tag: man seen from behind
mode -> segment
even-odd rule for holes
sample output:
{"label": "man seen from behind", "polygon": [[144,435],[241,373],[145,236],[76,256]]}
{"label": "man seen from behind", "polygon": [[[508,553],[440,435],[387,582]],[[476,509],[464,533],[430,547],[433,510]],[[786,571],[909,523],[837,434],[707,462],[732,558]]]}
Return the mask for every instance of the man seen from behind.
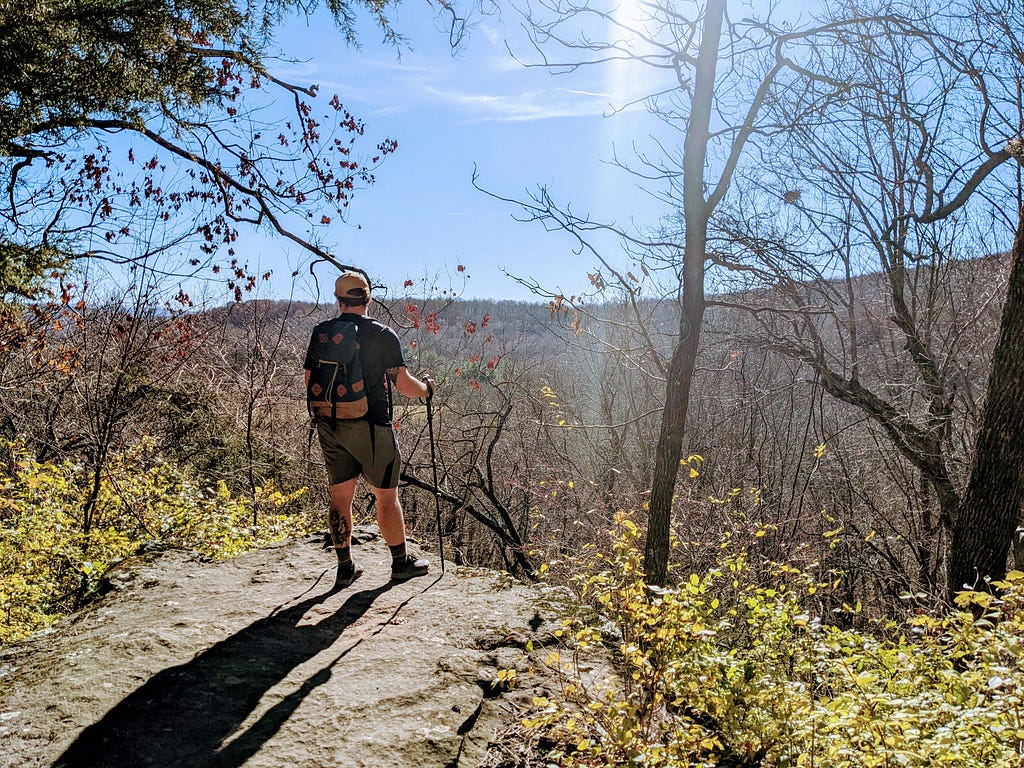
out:
{"label": "man seen from behind", "polygon": [[[379,529],[392,553],[391,579],[403,580],[427,574],[428,560],[417,558],[407,551],[404,518],[397,492],[401,465],[401,453],[392,423],[390,388],[410,398],[428,398],[433,396],[433,381],[428,375],[420,379],[408,372],[397,335],[391,328],[368,317],[370,286],[361,273],[347,272],[336,279],[335,292],[342,320],[358,325],[357,346],[366,398],[367,413],[360,418],[340,418],[327,405],[312,406],[319,441],[330,480],[329,526],[338,561],[335,590],[350,586],[364,571],[351,558],[352,503],[360,474],[366,479],[375,497]],[[317,364],[314,351],[316,336],[315,330],[304,363],[306,382],[309,387],[311,372]]]}

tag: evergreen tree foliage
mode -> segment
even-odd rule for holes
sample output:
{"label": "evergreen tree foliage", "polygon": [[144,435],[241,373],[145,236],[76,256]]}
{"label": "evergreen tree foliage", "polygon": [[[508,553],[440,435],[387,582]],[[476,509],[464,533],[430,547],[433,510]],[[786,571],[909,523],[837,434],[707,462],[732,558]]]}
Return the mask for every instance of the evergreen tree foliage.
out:
{"label": "evergreen tree foliage", "polygon": [[[280,234],[296,234],[283,220],[309,202],[341,216],[352,189],[372,181],[366,165],[355,165],[339,132],[354,140],[363,127],[334,100],[335,123],[322,131],[345,145],[336,165],[325,159],[319,139],[322,116],[312,123],[310,103],[317,89],[281,82],[267,70],[266,57],[277,54],[272,35],[290,16],[314,14],[322,4],[348,42],[356,43],[357,10],[370,14],[393,42],[398,39],[385,14],[390,0],[328,0],[324,3],[277,0],[224,2],[220,0],[3,0],[0,4],[0,228],[0,290],[5,294],[31,294],[39,288],[35,279],[72,257],[91,256],[122,263],[182,246],[198,233],[210,244],[232,241],[236,223],[267,225]],[[254,106],[266,107],[268,98],[295,111],[280,122],[292,128],[251,119]],[[168,170],[188,173],[189,183],[172,190],[163,175]],[[266,128],[281,150],[270,163],[261,141]],[[169,224],[149,229],[143,242],[141,220]],[[119,149],[118,136],[132,145],[127,161]],[[289,168],[300,184],[278,184]],[[392,143],[378,146],[375,162],[394,148]]]}

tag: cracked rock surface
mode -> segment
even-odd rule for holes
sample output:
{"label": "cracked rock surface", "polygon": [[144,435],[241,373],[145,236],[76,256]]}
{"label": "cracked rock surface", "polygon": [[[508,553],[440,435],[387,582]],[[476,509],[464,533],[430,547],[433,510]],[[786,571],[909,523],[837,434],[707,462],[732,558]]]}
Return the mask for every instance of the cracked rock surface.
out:
{"label": "cracked rock surface", "polygon": [[[436,560],[429,576],[390,583],[390,555],[375,529],[358,529],[352,556],[366,571],[351,587],[332,593],[335,559],[317,537],[291,541],[220,563],[203,562],[194,554],[176,549],[142,556],[111,574],[112,591],[88,609],[0,655],[0,766],[67,768],[327,767],[370,768],[398,766],[469,768],[478,764],[494,732],[515,717],[513,700],[545,692],[545,678],[528,676],[527,640],[542,645],[559,623],[558,600],[541,588],[519,585],[491,571],[449,567],[442,579]],[[522,685],[507,691],[497,680],[498,669],[517,669]]]}

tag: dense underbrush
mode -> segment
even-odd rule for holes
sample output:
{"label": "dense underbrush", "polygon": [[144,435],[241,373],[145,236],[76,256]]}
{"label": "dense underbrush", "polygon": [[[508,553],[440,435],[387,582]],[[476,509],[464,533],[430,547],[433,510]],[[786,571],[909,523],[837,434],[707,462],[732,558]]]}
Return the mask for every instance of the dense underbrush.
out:
{"label": "dense underbrush", "polygon": [[208,483],[187,468],[159,457],[146,439],[133,448],[112,457],[95,485],[93,473],[74,461],[40,463],[33,459],[20,442],[0,441],[0,644],[18,641],[81,606],[100,588],[103,575],[112,565],[150,545],[159,544],[191,549],[218,560],[309,530],[310,521],[296,511],[304,491],[285,495],[271,487],[257,488],[254,495],[233,495],[223,482]]}
{"label": "dense underbrush", "polygon": [[[594,549],[590,568],[574,579],[582,603],[594,612],[564,623],[565,651],[549,655],[547,662],[562,668],[569,705],[540,697],[525,724],[545,746],[543,764],[567,766],[726,766],[740,768],[1008,767],[1024,765],[1024,709],[1020,661],[1024,652],[1024,573],[1014,572],[994,586],[998,594],[963,592],[951,610],[935,615],[920,612],[906,621],[846,621],[860,606],[824,609],[836,582],[816,578],[813,567],[804,569],[758,560],[753,549],[722,541],[713,568],[674,579],[674,587],[654,594],[644,583],[637,541],[641,531],[627,515],[619,514],[611,545]],[[577,663],[592,647],[609,645],[617,661],[615,676],[597,680]]]}

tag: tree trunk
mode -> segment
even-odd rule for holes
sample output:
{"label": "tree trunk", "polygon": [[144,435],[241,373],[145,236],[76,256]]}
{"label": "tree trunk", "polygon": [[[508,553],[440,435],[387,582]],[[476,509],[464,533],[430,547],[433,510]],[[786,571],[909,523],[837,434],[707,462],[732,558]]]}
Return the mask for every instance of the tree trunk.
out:
{"label": "tree trunk", "polygon": [[665,403],[656,454],[650,504],[649,522],[645,551],[645,577],[648,584],[663,586],[666,582],[671,526],[671,515],[689,399],[699,340],[699,324],[686,331],[681,328],[681,337],[676,347],[670,364]]}
{"label": "tree trunk", "polygon": [[716,71],[724,13],[725,0],[709,0],[706,10],[684,147],[683,170],[683,205],[686,231],[683,258],[682,314],[678,339],[670,362],[665,403],[655,460],[655,466],[649,505],[649,520],[644,563],[647,584],[664,586],[667,575],[672,507],[691,388],[705,306],[704,287],[707,224],[710,211],[705,195],[704,175]]}
{"label": "tree trunk", "polygon": [[1005,574],[1008,554],[1024,503],[1024,210],[1022,208],[1012,254],[1008,290],[1003,310],[999,337],[994,351],[982,424],[975,445],[975,456],[966,495],[954,522],[948,564],[948,588],[950,597],[960,590],[978,585],[983,578],[1001,579]]}

